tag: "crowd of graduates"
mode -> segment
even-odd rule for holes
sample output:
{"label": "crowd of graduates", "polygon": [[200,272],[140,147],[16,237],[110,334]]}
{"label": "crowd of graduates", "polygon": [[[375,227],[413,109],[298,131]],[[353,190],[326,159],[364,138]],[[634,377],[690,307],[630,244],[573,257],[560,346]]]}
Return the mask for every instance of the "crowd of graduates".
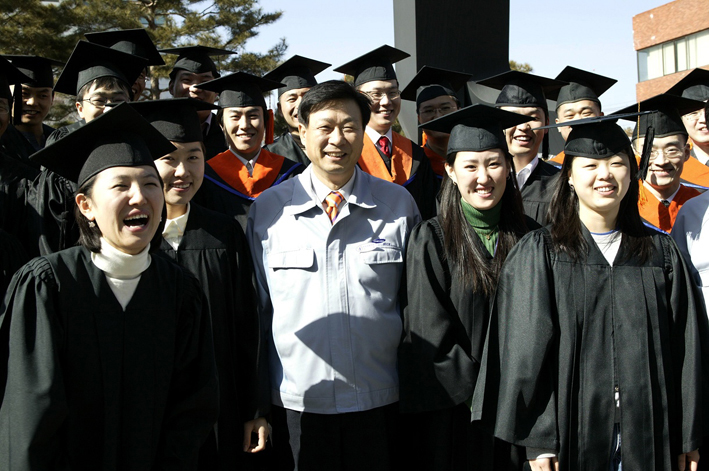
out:
{"label": "crowd of graduates", "polygon": [[[201,46],[157,50],[143,29],[88,33],[65,63],[37,56],[0,55],[0,388],[0,470],[235,470],[429,470],[697,470],[709,421],[709,324],[705,305],[709,290],[709,130],[706,123],[709,71],[695,68],[662,94],[605,116],[599,98],[616,80],[569,66],[553,79],[511,70],[476,82],[500,91],[495,103],[463,106],[460,93],[472,76],[424,65],[408,84],[399,84],[393,65],[410,55],[386,45],[335,68],[355,80],[318,83],[314,77],[331,64],[295,55],[262,77],[243,72],[222,75],[212,58],[234,52]],[[57,92],[74,97],[80,121],[56,130],[44,123]],[[144,97],[151,66],[165,64],[161,54],[176,55],[165,100]],[[423,146],[393,131],[403,100],[415,102]],[[564,152],[549,156],[549,132],[561,132]],[[282,116],[288,131],[274,139],[274,114]],[[277,90],[278,109],[269,111],[263,95]],[[630,138],[617,121],[634,123]],[[556,123],[550,123],[549,102],[555,103]]]}

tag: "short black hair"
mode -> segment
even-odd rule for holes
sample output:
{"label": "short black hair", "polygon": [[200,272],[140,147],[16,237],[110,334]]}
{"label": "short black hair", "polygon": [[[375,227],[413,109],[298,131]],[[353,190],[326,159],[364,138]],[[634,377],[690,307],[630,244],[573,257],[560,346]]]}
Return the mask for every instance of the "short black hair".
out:
{"label": "short black hair", "polygon": [[353,86],[346,82],[338,80],[330,80],[314,86],[304,95],[298,110],[298,119],[300,123],[306,126],[309,124],[309,117],[311,113],[324,109],[333,102],[349,100],[354,101],[357,105],[361,112],[362,122],[362,127],[366,126],[369,121],[371,113],[371,101],[366,95],[355,90]]}
{"label": "short black hair", "polygon": [[[100,241],[102,234],[100,229],[96,223],[87,219],[81,211],[77,204],[74,209],[75,211],[75,217],[79,231],[79,244],[83,246],[92,252],[96,253],[100,253],[101,245]],[[82,186],[78,188],[74,195],[75,197],[79,194],[84,194],[89,200],[92,196],[93,187],[96,179],[96,174],[85,182]]]}
{"label": "short black hair", "polygon": [[124,91],[128,94],[130,100],[133,100],[133,93],[131,87],[132,84],[127,84],[122,80],[116,77],[108,76],[106,77],[100,77],[85,84],[79,91],[76,97],[76,102],[82,101],[93,85],[95,84],[97,89],[99,88],[112,89],[120,89]]}

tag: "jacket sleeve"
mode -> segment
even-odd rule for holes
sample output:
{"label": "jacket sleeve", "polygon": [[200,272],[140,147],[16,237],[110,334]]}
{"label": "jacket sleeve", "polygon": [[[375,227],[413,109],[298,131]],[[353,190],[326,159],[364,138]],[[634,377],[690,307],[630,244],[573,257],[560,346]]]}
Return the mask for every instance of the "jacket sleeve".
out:
{"label": "jacket sleeve", "polygon": [[39,258],[29,262],[14,275],[7,292],[0,317],[0,397],[2,401],[0,408],[0,469],[23,471],[56,469],[61,453],[59,431],[67,416],[67,405],[60,357],[62,332],[55,308],[55,295],[57,288],[49,263],[45,259]]}
{"label": "jacket sleeve", "polygon": [[544,229],[527,234],[511,251],[503,267],[488,329],[488,334],[479,377],[475,389],[472,408],[473,420],[482,420],[483,427],[502,440],[519,445],[547,450],[559,450],[556,393],[558,334],[558,325],[550,256],[546,249]]}

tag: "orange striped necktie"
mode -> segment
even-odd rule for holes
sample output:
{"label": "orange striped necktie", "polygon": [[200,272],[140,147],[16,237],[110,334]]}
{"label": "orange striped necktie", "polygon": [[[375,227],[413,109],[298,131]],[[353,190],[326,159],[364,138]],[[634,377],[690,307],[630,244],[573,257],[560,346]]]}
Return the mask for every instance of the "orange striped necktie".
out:
{"label": "orange striped necktie", "polygon": [[330,219],[333,225],[339,214],[339,207],[345,199],[342,194],[337,191],[331,191],[326,197],[323,203],[324,208]]}

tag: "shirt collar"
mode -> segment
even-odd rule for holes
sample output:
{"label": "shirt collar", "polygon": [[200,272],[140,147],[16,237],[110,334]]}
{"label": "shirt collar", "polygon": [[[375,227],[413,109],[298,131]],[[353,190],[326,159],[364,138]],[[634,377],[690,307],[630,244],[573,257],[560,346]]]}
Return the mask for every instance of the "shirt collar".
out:
{"label": "shirt collar", "polygon": [[250,163],[253,167],[257,160],[260,155],[262,149],[259,149],[259,151],[251,160],[247,160],[247,159],[243,157],[235,151],[233,149],[229,148],[230,152],[238,158],[245,166],[249,163]]}
{"label": "shirt collar", "polygon": [[311,172],[310,177],[311,185],[317,199],[317,203],[321,204],[332,191],[338,191],[343,197],[344,201],[348,201],[349,197],[352,195],[352,191],[356,177],[356,172],[354,172],[350,179],[340,188],[336,190],[332,190],[317,178],[313,172]]}
{"label": "shirt collar", "polygon": [[[669,202],[672,202],[674,198],[682,187],[682,184],[680,184],[675,192],[667,198],[665,200]],[[647,187],[649,186],[644,180],[643,182],[643,186],[644,184],[646,188],[648,188],[647,193],[649,193],[654,196],[657,200],[657,198],[654,193]]]}
{"label": "shirt collar", "polygon": [[100,238],[101,249],[99,253],[91,252],[92,263],[109,276],[113,278],[124,279],[132,279],[138,276],[148,268],[151,262],[149,253],[150,245],[144,248],[140,253],[133,255],[125,253],[115,248],[102,237]]}
{"label": "shirt collar", "polygon": [[[376,144],[382,135],[379,132],[373,129],[366,125],[365,131],[367,135],[372,141],[372,142]],[[393,142],[393,132],[391,126],[384,135],[388,139],[390,144],[394,143]]]}
{"label": "shirt collar", "polygon": [[523,187],[533,171],[535,170],[538,165],[540,160],[538,155],[536,155],[529,164],[519,171],[517,173],[517,178],[518,186],[520,189]]}
{"label": "shirt collar", "polygon": [[203,128],[203,133],[204,135],[208,134],[209,131],[211,126],[214,115],[214,114],[210,112],[208,116],[202,124]]}
{"label": "shirt collar", "polygon": [[174,238],[183,236],[185,231],[187,222],[189,217],[190,209],[190,205],[188,202],[186,211],[184,214],[173,219],[167,219],[164,229],[162,234],[164,238]]}

